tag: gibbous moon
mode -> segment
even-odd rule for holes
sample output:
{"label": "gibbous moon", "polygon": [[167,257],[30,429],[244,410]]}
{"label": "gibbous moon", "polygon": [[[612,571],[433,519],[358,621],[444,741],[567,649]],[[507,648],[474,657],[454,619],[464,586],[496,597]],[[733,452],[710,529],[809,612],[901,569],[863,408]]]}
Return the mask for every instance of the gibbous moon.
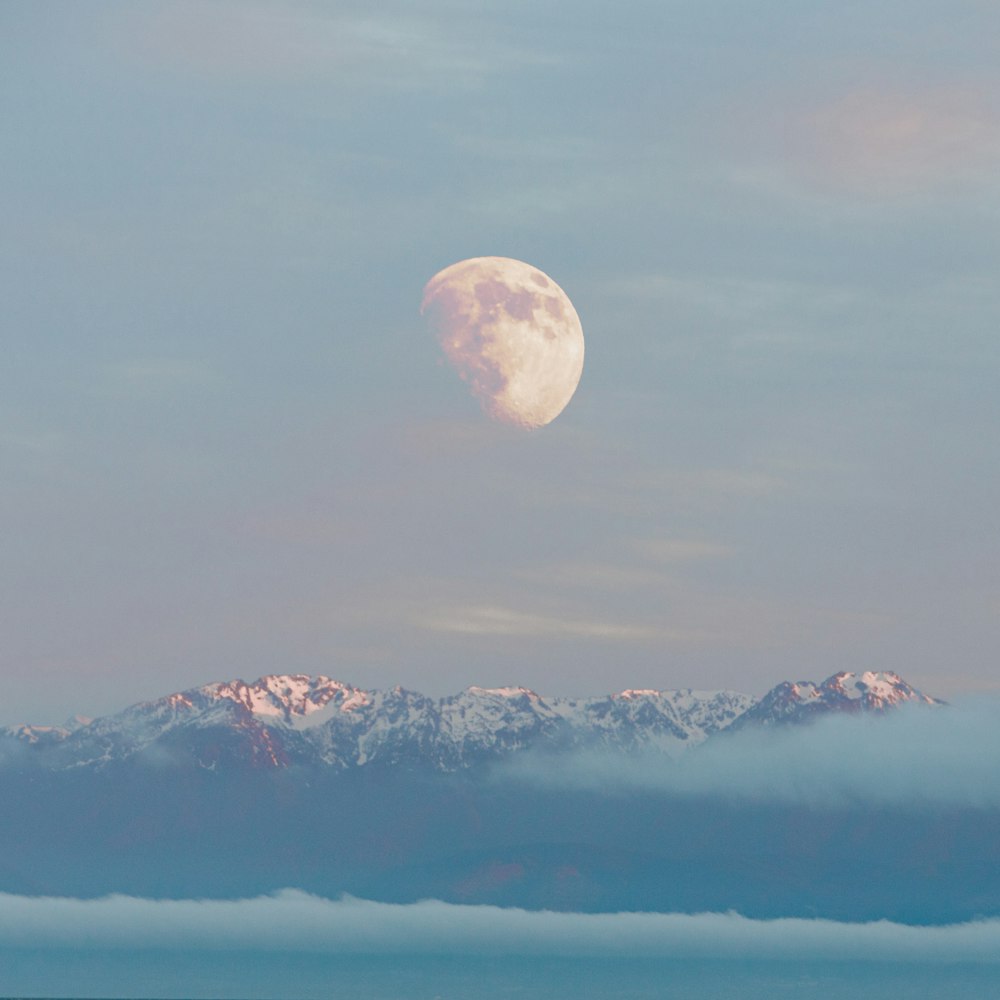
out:
{"label": "gibbous moon", "polygon": [[425,286],[421,311],[451,364],[493,420],[528,429],[543,427],[559,415],[573,396],[582,373],[585,343],[579,318],[568,296],[549,276],[527,263],[504,257],[480,257],[457,262],[436,274]]}

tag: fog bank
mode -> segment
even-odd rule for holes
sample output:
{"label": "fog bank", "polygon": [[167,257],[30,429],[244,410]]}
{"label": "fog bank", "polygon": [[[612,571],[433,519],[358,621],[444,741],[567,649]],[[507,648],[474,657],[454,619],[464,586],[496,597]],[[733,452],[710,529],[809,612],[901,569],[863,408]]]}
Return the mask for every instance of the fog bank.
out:
{"label": "fog bank", "polygon": [[250,951],[328,954],[609,957],[912,962],[1000,962],[1000,919],[945,926],[917,927],[882,921],[864,924],[802,919],[752,920],[730,912],[693,915],[644,913],[592,914],[539,912],[484,906],[459,906],[431,900],[407,905],[378,903],[352,898],[328,900],[292,889],[268,896],[236,901],[160,900],[115,896],[92,900],[0,895],[0,949]]}
{"label": "fog bank", "polygon": [[658,755],[625,755],[595,750],[557,757],[516,758],[496,771],[497,778],[559,787],[582,788],[605,792],[643,790],[677,794],[719,795],[737,799],[834,806],[868,803],[902,806],[936,805],[993,808],[1000,806],[1000,702],[990,701],[932,709],[905,706],[885,716],[829,716],[808,724],[721,734],[673,761]]}

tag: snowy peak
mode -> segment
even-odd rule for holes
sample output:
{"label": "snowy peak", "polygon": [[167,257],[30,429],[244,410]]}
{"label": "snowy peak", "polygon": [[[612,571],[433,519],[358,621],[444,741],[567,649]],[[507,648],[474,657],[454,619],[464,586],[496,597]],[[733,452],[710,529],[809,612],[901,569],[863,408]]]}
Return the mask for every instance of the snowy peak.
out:
{"label": "snowy peak", "polygon": [[903,702],[919,702],[930,705],[938,703],[936,699],[930,698],[911,686],[896,673],[867,671],[859,674],[848,672],[837,673],[824,681],[820,688],[824,696],[833,699],[845,699],[849,701],[859,701],[865,709],[879,711]]}
{"label": "snowy peak", "polygon": [[206,699],[232,702],[253,716],[264,718],[278,718],[291,725],[331,705],[345,712],[368,703],[369,698],[366,692],[322,675],[317,676],[276,674],[262,677],[251,684],[238,680],[211,684],[196,690]]}
{"label": "snowy peak", "polygon": [[538,700],[540,696],[529,688],[518,686],[511,686],[495,688],[487,688],[476,686],[471,686],[465,689],[467,694],[478,697],[489,697],[501,699],[519,699]]}
{"label": "snowy peak", "polygon": [[831,713],[884,712],[904,703],[939,705],[943,703],[924,694],[911,686],[896,673],[869,671],[858,673],[844,671],[833,675],[820,683],[808,681],[784,682],[770,691],[738,719],[737,729],[750,725],[766,725],[805,722],[819,715]]}

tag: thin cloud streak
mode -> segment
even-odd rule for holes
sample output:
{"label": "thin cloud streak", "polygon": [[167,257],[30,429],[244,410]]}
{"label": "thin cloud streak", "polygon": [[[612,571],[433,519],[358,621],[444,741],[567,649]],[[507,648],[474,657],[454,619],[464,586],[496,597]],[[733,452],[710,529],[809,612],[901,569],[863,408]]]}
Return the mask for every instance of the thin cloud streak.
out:
{"label": "thin cloud streak", "polygon": [[463,88],[475,89],[502,70],[554,63],[556,58],[540,46],[533,49],[495,37],[496,32],[476,34],[474,43],[468,23],[443,11],[426,11],[417,19],[403,8],[382,10],[379,15],[307,4],[277,10],[273,4],[225,2],[209,5],[186,2],[154,5],[151,13],[135,14],[124,44],[144,55],[159,59],[165,65],[196,76],[288,84],[303,80],[349,82],[376,91],[398,89],[439,90],[460,81]]}
{"label": "thin cloud streak", "polygon": [[414,624],[431,631],[478,635],[519,636],[564,636],[618,640],[649,640],[669,638],[681,638],[683,634],[641,625],[560,617],[520,611],[500,606],[477,605],[443,610],[442,612],[416,618]]}

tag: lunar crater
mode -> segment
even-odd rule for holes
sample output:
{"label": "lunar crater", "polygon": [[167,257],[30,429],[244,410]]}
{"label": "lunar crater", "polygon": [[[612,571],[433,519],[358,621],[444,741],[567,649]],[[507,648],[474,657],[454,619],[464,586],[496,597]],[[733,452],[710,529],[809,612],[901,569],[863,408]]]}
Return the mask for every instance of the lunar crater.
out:
{"label": "lunar crater", "polygon": [[510,258],[486,257],[464,260],[440,271],[425,286],[421,311],[451,366],[479,400],[483,409],[492,419],[524,428],[536,428],[548,424],[560,414],[574,394],[583,370],[584,344],[581,324],[572,303],[557,283],[532,266]]}

